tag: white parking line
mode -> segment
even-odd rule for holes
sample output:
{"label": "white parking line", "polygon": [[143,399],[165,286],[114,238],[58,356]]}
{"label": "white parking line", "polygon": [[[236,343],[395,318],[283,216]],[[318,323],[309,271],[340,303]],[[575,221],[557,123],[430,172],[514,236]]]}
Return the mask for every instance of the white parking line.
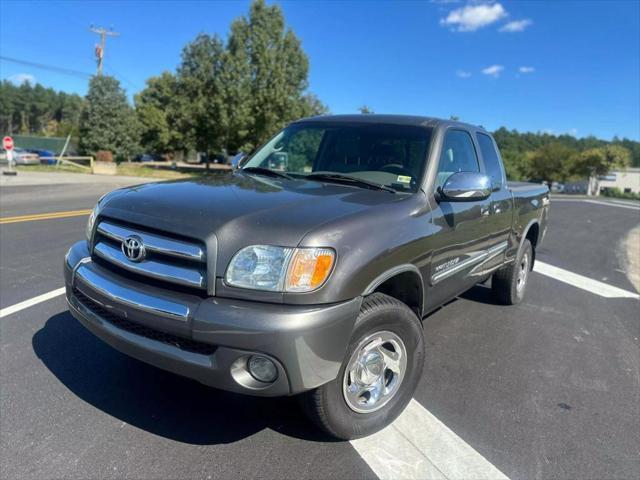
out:
{"label": "white parking line", "polygon": [[[400,478],[408,480],[442,480],[446,479],[457,480],[509,480],[507,476],[457,435],[413,398],[403,413],[390,425],[381,431],[365,438],[351,441],[351,444],[378,477],[383,480]],[[597,295],[607,298],[640,298],[639,294],[606,284],[542,262],[536,261],[534,271]],[[17,312],[66,293],[63,287],[0,310],[0,318]]]}
{"label": "white parking line", "polygon": [[378,477],[383,480],[401,479],[440,480],[445,479],[506,480],[509,478],[458,436],[413,398],[403,413],[389,426],[377,433],[361,439],[351,441],[352,445]]}
{"label": "white parking line", "polygon": [[572,202],[576,203],[588,203],[607,206],[614,207],[630,209],[637,211],[640,211],[640,206],[635,206],[629,203],[624,203],[616,201],[602,201],[587,199],[572,199],[564,198],[560,199],[556,198],[552,198],[551,202],[554,203]]}
{"label": "white parking line", "polygon": [[632,206],[638,208],[640,208],[640,203],[631,201],[620,200],[616,200],[610,199],[609,202],[616,204],[628,206]]}
{"label": "white parking line", "polygon": [[[405,411],[389,426],[377,433],[365,438],[351,441],[352,445],[378,477],[383,480],[391,480],[399,478],[409,480],[418,479],[441,480],[445,479],[504,480],[509,478],[475,450],[414,399],[412,399]],[[607,298],[640,298],[639,294],[606,284],[536,260],[534,271],[600,296]]]}
{"label": "white parking line", "polygon": [[561,268],[538,261],[536,261],[534,267],[534,271],[543,275],[547,276],[597,295],[607,298],[640,298],[640,294],[622,289],[569,271]]}
{"label": "white parking line", "polygon": [[11,306],[1,309],[0,310],[0,318],[10,315],[17,312],[61,295],[65,293],[65,287],[60,288],[40,295]]}

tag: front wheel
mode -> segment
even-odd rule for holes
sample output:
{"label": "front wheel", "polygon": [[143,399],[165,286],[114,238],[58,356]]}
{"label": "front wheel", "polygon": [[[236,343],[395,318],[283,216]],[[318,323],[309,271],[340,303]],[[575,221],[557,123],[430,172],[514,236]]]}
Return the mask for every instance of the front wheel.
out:
{"label": "front wheel", "polygon": [[424,336],[421,323],[413,311],[403,303],[382,293],[375,293],[364,299],[346,356],[337,378],[331,382],[302,395],[303,406],[311,419],[322,429],[334,437],[346,440],[366,436],[387,426],[402,412],[412,397],[421,375],[424,361]]}

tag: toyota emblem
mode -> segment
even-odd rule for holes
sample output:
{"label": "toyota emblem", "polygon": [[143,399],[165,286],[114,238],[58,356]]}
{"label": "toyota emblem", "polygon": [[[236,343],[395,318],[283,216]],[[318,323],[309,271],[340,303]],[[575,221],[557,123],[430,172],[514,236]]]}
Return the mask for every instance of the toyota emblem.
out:
{"label": "toyota emblem", "polygon": [[142,238],[136,235],[131,235],[124,239],[121,245],[121,249],[123,253],[130,261],[135,262],[139,262],[143,260],[145,256],[145,249]]}

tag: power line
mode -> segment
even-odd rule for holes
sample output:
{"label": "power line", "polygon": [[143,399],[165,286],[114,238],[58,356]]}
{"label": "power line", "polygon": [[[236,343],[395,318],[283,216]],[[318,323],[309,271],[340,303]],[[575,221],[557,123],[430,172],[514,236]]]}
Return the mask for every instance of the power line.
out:
{"label": "power line", "polygon": [[126,77],[121,74],[117,71],[110,65],[105,65],[105,70],[109,73],[111,73],[113,77],[119,78],[126,83],[135,90],[140,90],[142,87],[138,84],[131,81]]}
{"label": "power line", "polygon": [[0,60],[23,65],[67,75],[82,78],[90,78],[92,74],[80,71],[49,65],[13,58],[12,57],[0,56]]}
{"label": "power line", "polygon": [[103,65],[104,52],[106,47],[106,36],[119,36],[119,33],[113,31],[112,29],[108,30],[102,27],[95,27],[91,26],[90,31],[99,35],[100,35],[100,45],[96,46],[96,50],[95,51],[98,63],[97,72],[98,75],[102,75]]}

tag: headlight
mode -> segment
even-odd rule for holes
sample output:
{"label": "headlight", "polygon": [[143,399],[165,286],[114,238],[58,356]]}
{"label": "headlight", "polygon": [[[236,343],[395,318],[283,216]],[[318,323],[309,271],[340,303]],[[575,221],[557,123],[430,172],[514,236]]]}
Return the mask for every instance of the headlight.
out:
{"label": "headlight", "polygon": [[332,269],[336,255],[333,250],[326,248],[291,248],[272,246],[256,245],[241,249],[232,259],[226,272],[225,281],[228,285],[245,288],[281,292],[308,292],[319,288],[327,279]]}
{"label": "headlight", "polygon": [[86,227],[85,233],[87,241],[90,245],[94,225],[97,217],[99,213],[99,202],[94,208],[89,216]]}
{"label": "headlight", "polygon": [[256,245],[244,248],[237,253],[231,261],[227,270],[226,281],[229,285],[238,287],[272,291],[282,291],[283,287],[286,269],[293,250],[289,248]]}

